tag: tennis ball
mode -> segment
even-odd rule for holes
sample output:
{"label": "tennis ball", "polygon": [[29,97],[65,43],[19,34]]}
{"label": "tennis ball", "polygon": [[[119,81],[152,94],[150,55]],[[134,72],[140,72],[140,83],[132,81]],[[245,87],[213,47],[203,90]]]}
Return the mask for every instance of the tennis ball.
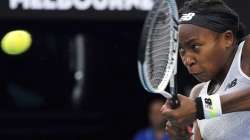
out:
{"label": "tennis ball", "polygon": [[32,43],[32,39],[30,33],[24,30],[14,30],[9,32],[2,38],[1,43],[1,47],[3,51],[7,54],[12,55],[17,55],[21,54],[25,52],[30,48]]}

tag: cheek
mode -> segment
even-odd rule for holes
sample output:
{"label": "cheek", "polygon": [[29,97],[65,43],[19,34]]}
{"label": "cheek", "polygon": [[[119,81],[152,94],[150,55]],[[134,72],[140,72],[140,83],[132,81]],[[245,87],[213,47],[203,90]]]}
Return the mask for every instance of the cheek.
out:
{"label": "cheek", "polygon": [[220,70],[223,67],[224,63],[220,60],[224,60],[223,59],[224,56],[218,53],[218,55],[216,52],[208,55],[202,55],[205,56],[201,59],[200,63],[201,61],[201,67],[203,67],[210,76],[215,76]]}

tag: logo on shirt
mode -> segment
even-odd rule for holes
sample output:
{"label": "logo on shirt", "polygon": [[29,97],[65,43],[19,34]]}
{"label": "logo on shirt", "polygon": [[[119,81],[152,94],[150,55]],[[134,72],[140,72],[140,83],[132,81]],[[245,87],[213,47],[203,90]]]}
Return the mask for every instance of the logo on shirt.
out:
{"label": "logo on shirt", "polygon": [[212,100],[210,98],[206,98],[204,99],[205,101],[205,107],[209,109],[214,109],[212,107],[213,103],[212,105]]}
{"label": "logo on shirt", "polygon": [[227,84],[226,89],[225,87],[225,92],[228,88],[229,89],[233,87],[236,86],[238,81],[236,77],[234,80]]}
{"label": "logo on shirt", "polygon": [[191,12],[190,13],[182,14],[181,19],[180,17],[180,22],[184,21],[188,21],[192,20],[192,19],[195,15],[195,13]]}

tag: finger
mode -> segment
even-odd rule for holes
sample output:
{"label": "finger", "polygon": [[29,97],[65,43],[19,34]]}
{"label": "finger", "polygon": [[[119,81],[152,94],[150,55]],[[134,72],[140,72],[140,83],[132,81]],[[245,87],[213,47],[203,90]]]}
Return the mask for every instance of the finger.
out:
{"label": "finger", "polygon": [[162,113],[162,117],[163,116],[165,120],[171,121],[175,121],[175,119],[172,115],[172,114],[167,111],[163,111]]}
{"label": "finger", "polygon": [[166,105],[167,104],[163,104],[160,110],[161,112],[167,108]]}
{"label": "finger", "polygon": [[170,107],[166,104],[165,104],[161,107],[160,111],[165,114],[165,113],[168,114],[168,112],[169,112],[173,109],[169,108]]}
{"label": "finger", "polygon": [[[172,109],[173,107],[173,99],[167,99],[166,103],[168,107]],[[175,107],[175,109],[176,109],[176,108]]]}
{"label": "finger", "polygon": [[171,106],[169,104],[167,100],[165,103],[161,108],[161,110],[171,110]]}
{"label": "finger", "polygon": [[171,108],[163,107],[162,106],[161,113],[165,118],[167,120],[171,120],[172,121],[176,120],[175,115],[176,111],[175,113],[175,110],[169,109]]}
{"label": "finger", "polygon": [[176,137],[177,133],[175,128],[174,130],[174,128],[170,126],[166,126],[166,130],[169,136],[172,137]]}

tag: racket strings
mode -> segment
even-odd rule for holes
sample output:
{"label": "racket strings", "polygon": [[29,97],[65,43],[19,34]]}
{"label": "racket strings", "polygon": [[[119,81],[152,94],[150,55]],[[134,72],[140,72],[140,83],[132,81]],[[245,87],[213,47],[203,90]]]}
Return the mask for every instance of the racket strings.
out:
{"label": "racket strings", "polygon": [[151,39],[154,40],[154,42],[158,43],[156,41],[159,41],[161,43],[163,39],[167,39],[166,38],[171,36],[169,35],[170,29],[168,27],[167,27],[160,29],[156,29],[154,30],[152,36],[151,34]]}
{"label": "racket strings", "polygon": [[148,58],[150,58],[148,62],[149,69],[148,71],[150,76],[150,80],[154,88],[157,88],[162,81],[165,75],[166,69],[168,68],[167,66],[169,62],[170,44],[171,35],[170,34],[170,24],[171,20],[169,16],[168,15],[168,11],[169,9],[164,6],[164,8],[160,10],[154,24],[154,28],[152,28],[151,41],[150,39],[148,43],[149,43],[151,47],[147,50],[150,50],[147,52]]}

